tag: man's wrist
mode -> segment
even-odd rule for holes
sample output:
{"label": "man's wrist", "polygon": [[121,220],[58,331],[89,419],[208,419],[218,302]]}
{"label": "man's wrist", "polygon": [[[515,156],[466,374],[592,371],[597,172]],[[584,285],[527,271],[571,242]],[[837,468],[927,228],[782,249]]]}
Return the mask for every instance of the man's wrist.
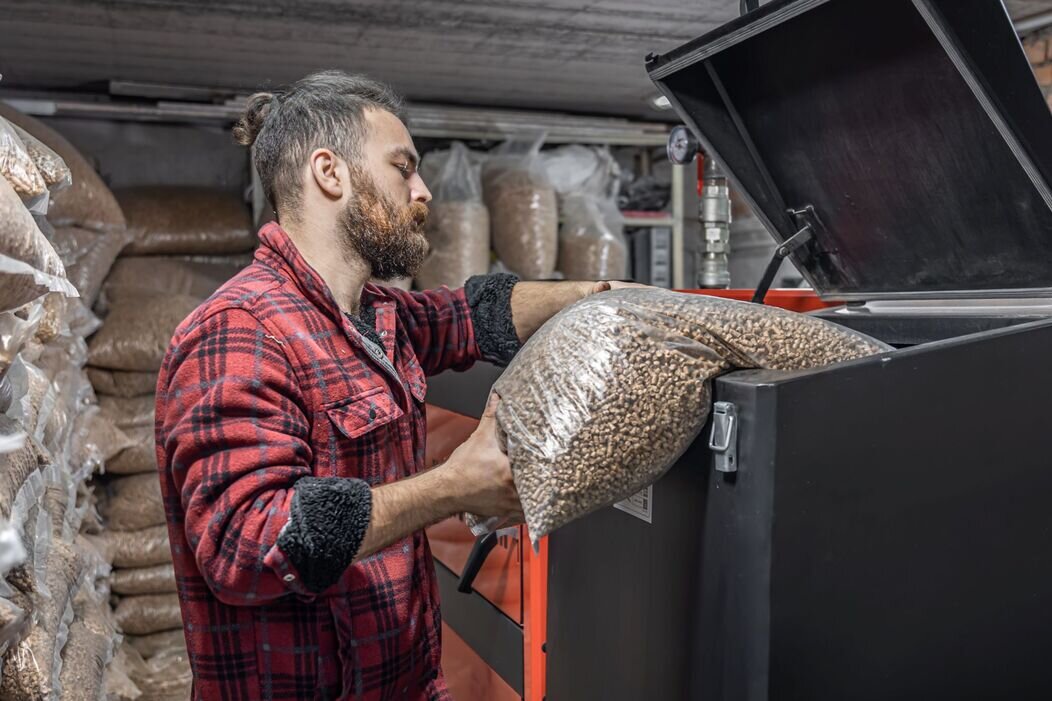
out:
{"label": "man's wrist", "polygon": [[463,492],[463,486],[458,476],[457,466],[453,458],[422,474],[421,478],[427,480],[427,492],[432,495],[432,500],[439,520],[456,515],[464,511],[461,496]]}

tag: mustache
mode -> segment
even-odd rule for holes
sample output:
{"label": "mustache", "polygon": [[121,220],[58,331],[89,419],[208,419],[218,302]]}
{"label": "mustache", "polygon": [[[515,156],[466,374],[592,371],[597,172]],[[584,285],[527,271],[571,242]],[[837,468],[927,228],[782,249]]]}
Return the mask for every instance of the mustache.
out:
{"label": "mustache", "polygon": [[429,216],[429,209],[427,205],[421,202],[412,202],[409,207],[409,218],[417,227],[421,227],[425,225]]}

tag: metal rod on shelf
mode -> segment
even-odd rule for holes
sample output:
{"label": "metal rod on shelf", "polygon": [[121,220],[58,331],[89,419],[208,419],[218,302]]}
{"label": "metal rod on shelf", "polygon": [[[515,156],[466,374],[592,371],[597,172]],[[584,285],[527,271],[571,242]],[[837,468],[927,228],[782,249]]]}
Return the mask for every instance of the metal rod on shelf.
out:
{"label": "metal rod on shelf", "polygon": [[[664,146],[668,138],[668,124],[606,117],[595,117],[498,109],[416,104],[408,106],[408,125],[415,136],[477,140],[504,140],[510,135],[545,131],[547,143],[558,144],[572,143],[638,146]],[[41,116],[70,116],[128,121],[205,122],[235,122],[242,110],[242,101],[238,99],[220,103],[163,100],[135,102],[114,102],[87,96],[81,97],[3,92],[0,98],[26,113]]]}
{"label": "metal rod on shelf", "polygon": [[686,276],[685,271],[684,201],[684,169],[688,166],[672,165],[671,170],[672,232],[672,253],[673,289],[684,289]]}

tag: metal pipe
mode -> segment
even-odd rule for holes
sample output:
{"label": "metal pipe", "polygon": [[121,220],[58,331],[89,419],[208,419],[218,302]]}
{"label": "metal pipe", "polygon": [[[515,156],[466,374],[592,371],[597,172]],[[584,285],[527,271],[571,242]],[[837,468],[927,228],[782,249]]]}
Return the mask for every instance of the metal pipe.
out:
{"label": "metal pipe", "polygon": [[730,245],[731,206],[728,181],[725,173],[714,158],[708,156],[704,161],[703,177],[699,207],[699,217],[702,229],[702,246],[696,256],[696,283],[699,288],[716,289],[725,289],[730,287],[730,277],[728,261]]}
{"label": "metal pipe", "polygon": [[1046,11],[1018,20],[1014,24],[1017,34],[1024,34],[1041,29],[1052,24],[1052,11]]}

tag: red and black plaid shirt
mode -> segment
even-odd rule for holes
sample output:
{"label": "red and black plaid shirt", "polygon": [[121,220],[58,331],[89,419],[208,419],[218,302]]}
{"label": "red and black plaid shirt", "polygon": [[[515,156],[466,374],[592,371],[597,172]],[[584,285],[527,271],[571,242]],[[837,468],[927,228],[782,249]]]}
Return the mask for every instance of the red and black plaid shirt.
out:
{"label": "red and black plaid shirt", "polygon": [[406,477],[424,469],[426,375],[471,365],[480,355],[464,290],[406,293],[366,286],[362,302],[375,308],[376,329],[395,372],[370,355],[359,331],[340,311],[322,279],[309,267],[278,224],[264,226],[255,262],[228,283],[178,328],[160,375],[157,400],[157,453],[194,683],[194,699],[220,700],[293,699],[449,699],[440,670],[440,617],[434,568],[426,536],[420,531],[346,568],[336,583],[320,594],[311,594],[277,539],[288,520],[297,481],[305,477],[356,477],[374,486]]}

